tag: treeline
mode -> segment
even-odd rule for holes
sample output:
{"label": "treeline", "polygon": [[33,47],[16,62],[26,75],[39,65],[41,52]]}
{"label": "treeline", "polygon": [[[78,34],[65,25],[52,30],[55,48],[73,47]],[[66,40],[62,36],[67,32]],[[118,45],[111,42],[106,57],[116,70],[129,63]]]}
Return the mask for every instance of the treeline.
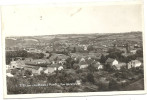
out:
{"label": "treeline", "polygon": [[29,57],[35,59],[40,59],[44,57],[45,55],[42,53],[30,53],[24,50],[19,50],[15,51],[6,51],[6,64],[9,64],[12,60],[13,57],[15,61],[16,56],[17,57],[20,57],[25,58]]}
{"label": "treeline", "polygon": [[126,56],[125,56],[121,54],[125,52],[123,51],[122,51],[116,48],[110,48],[107,52],[108,54],[109,52],[109,54],[105,56],[104,57],[103,53],[100,59],[101,64],[102,63],[106,63],[104,62],[109,58],[117,59],[118,61],[127,63],[132,60],[134,60],[138,57],[144,58],[143,57],[143,51],[144,50],[140,49],[135,52],[137,53],[132,55]]}

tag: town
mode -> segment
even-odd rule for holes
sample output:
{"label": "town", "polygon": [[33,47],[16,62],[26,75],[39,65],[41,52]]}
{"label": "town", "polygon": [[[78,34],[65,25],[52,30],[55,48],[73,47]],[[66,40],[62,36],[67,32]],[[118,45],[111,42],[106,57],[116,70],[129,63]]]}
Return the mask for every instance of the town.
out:
{"label": "town", "polygon": [[[112,91],[121,91],[140,90],[144,90],[144,74],[143,51],[143,47],[142,32],[129,32],[125,33],[114,33],[100,34],[96,33],[92,34],[68,34],[40,36],[11,37],[6,37],[6,66],[7,86],[7,90],[8,94],[20,94],[43,93],[55,93],[78,92],[89,92]],[[33,86],[36,84],[57,84],[51,86],[47,85],[43,86]],[[20,84],[28,85],[32,85],[29,87],[25,87]],[[72,85],[65,85],[70,84]]]}

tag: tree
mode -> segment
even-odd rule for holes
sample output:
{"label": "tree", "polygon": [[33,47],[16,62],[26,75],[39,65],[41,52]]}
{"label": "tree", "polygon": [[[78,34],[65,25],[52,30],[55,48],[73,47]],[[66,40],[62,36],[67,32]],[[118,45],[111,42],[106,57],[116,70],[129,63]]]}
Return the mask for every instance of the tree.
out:
{"label": "tree", "polygon": [[17,69],[13,69],[11,72],[12,75],[16,75],[18,71]]}
{"label": "tree", "polygon": [[94,49],[92,45],[89,45],[87,48],[88,51],[93,51],[93,49]]}
{"label": "tree", "polygon": [[102,54],[100,59],[100,63],[105,63],[106,59],[106,57]]}
{"label": "tree", "polygon": [[75,53],[76,51],[76,47],[74,47],[72,51],[72,53]]}
{"label": "tree", "polygon": [[109,90],[114,91],[115,90],[119,90],[119,85],[118,85],[116,80],[112,79],[111,79],[109,83]]}
{"label": "tree", "polygon": [[79,69],[79,65],[75,63],[73,65],[73,69],[76,69],[74,70]]}
{"label": "tree", "polygon": [[32,75],[32,71],[30,70],[25,70],[25,71],[24,75],[28,76]]}
{"label": "tree", "polygon": [[87,79],[88,81],[92,83],[96,82],[94,81],[94,77],[93,74],[89,73],[88,72]]}
{"label": "tree", "polygon": [[96,69],[93,64],[90,64],[88,67],[88,68],[90,72],[94,72]]}
{"label": "tree", "polygon": [[143,50],[141,49],[142,50],[137,50],[136,52],[136,56],[139,57],[143,57]]}

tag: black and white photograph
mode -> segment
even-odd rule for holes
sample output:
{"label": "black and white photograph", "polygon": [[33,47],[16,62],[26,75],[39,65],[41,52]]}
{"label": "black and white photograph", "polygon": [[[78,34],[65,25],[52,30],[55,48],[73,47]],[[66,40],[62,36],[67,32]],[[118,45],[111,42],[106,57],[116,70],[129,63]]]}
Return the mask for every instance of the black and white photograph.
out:
{"label": "black and white photograph", "polygon": [[104,95],[108,93],[115,92],[114,94],[129,93],[133,93],[137,94],[145,92],[146,88],[145,82],[144,47],[143,10],[143,2],[127,2],[129,3],[121,2],[117,3],[105,3],[101,4],[99,3],[63,4],[47,5],[49,4],[39,5],[16,5],[2,6],[2,27],[3,49],[3,72],[5,76],[4,80],[5,92],[6,97],[15,95],[20,97],[23,94],[33,94],[40,95],[44,94],[52,96],[52,94],[61,96],[67,94],[74,96],[84,93],[88,95],[96,95],[100,94]]}

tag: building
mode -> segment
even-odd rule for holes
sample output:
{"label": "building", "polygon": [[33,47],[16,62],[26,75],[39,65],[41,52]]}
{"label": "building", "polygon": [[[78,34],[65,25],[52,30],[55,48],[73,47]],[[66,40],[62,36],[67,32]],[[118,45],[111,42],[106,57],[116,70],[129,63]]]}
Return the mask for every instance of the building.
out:
{"label": "building", "polygon": [[119,70],[124,67],[126,67],[126,63],[120,63],[118,64],[113,66],[113,67],[115,70]]}
{"label": "building", "polygon": [[81,84],[82,81],[80,80],[76,80],[76,82],[74,82],[78,85],[82,85]]}
{"label": "building", "polygon": [[118,61],[117,60],[112,58],[108,58],[105,63],[111,66],[119,64],[118,63]]}
{"label": "building", "polygon": [[53,73],[55,71],[55,67],[47,67],[45,71],[44,72],[44,73],[49,74]]}
{"label": "building", "polygon": [[24,68],[25,64],[24,61],[19,60],[17,61],[12,60],[10,63],[10,67],[8,67],[12,69],[17,68]]}
{"label": "building", "polygon": [[130,50],[130,53],[135,54],[136,54],[137,50]]}
{"label": "building", "polygon": [[97,62],[95,61],[93,65],[97,70],[100,70],[104,68],[104,66],[99,63],[101,62]]}
{"label": "building", "polygon": [[59,71],[64,69],[63,66],[62,66],[55,67],[55,71],[56,70],[58,69]]}
{"label": "building", "polygon": [[39,75],[42,73],[40,72],[44,70],[44,68],[42,67],[34,66],[31,68],[30,69],[32,72],[32,74]]}
{"label": "building", "polygon": [[128,69],[132,68],[133,67],[140,67],[142,63],[140,62],[142,61],[137,60],[133,60],[129,62],[128,65]]}
{"label": "building", "polygon": [[87,62],[83,60],[79,62],[80,69],[85,68],[89,67],[88,66]]}
{"label": "building", "polygon": [[6,76],[9,77],[13,77],[15,76],[10,73],[6,73]]}
{"label": "building", "polygon": [[84,64],[86,65],[80,65],[80,69],[87,68],[88,66],[88,64]]}

